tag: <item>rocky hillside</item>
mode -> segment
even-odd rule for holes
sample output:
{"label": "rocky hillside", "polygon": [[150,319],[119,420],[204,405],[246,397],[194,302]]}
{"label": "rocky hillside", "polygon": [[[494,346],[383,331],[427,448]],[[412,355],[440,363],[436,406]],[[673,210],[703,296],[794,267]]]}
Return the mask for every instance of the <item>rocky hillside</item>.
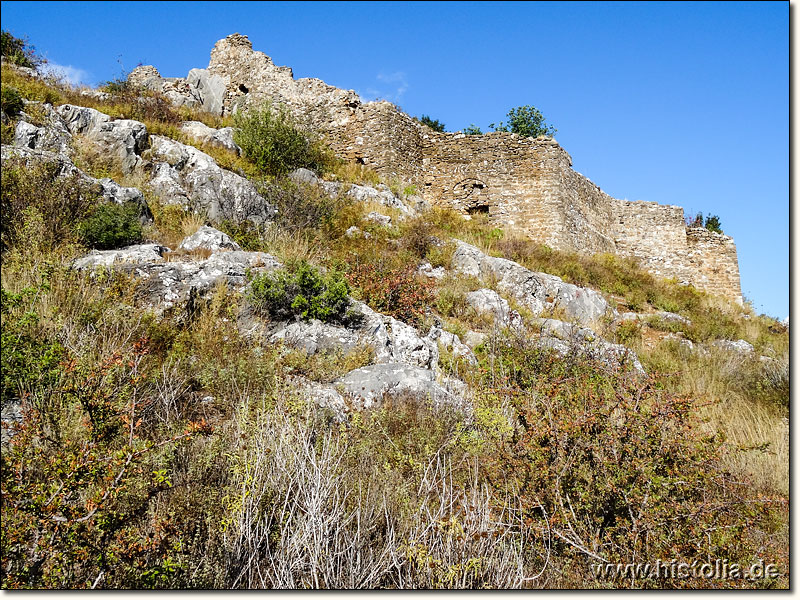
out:
{"label": "rocky hillside", "polygon": [[5,61],[2,76],[3,587],[457,587],[615,587],[633,582],[605,578],[592,566],[649,558],[772,563],[780,575],[763,580],[654,578],[633,581],[634,587],[778,587],[788,584],[788,328],[750,309],[642,271],[633,260],[559,252],[488,224],[487,219],[427,205],[410,185],[334,156],[321,136],[272,103],[226,119],[170,99],[169,90],[118,82],[99,90],[75,90]]}

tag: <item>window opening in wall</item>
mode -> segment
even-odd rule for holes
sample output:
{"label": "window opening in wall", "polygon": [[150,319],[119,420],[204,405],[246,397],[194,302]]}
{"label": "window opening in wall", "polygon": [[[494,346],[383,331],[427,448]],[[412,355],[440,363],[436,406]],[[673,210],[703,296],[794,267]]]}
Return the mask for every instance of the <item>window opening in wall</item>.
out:
{"label": "window opening in wall", "polygon": [[244,84],[240,84],[238,88],[240,92],[247,93],[249,92],[249,90]]}

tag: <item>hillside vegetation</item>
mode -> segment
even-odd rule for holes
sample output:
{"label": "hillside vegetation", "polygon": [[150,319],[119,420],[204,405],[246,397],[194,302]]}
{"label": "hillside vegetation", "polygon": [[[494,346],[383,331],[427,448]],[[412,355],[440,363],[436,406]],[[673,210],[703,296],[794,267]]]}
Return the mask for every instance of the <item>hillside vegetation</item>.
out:
{"label": "hillside vegetation", "polygon": [[[3,65],[2,270],[2,535],[0,546],[3,588],[783,588],[788,587],[788,329],[773,319],[644,271],[630,259],[559,252],[497,227],[480,214],[468,219],[452,210],[418,203],[411,186],[333,157],[319,137],[298,127],[279,107],[268,106],[233,121],[173,106],[166,98],[119,84],[96,94]],[[460,404],[406,391],[384,394],[370,406],[345,394],[345,410],[320,402],[311,389],[331,389],[379,361],[381,348],[369,343],[317,349],[255,333],[288,324],[363,332],[376,312],[394,335],[441,331],[430,374]],[[470,276],[455,268],[460,242],[600,293],[614,311],[591,323],[591,335],[625,347],[641,360],[641,373],[625,353],[615,362],[566,338],[567,353],[542,344],[545,328],[574,320],[557,301],[537,315],[495,276]],[[218,218],[165,199],[153,185],[158,147],[154,135],[192,146],[247,181],[277,212],[268,222]],[[88,252],[144,242],[168,247],[156,268],[199,268],[224,252],[178,245],[208,224],[227,234],[247,257],[274,256],[280,267],[251,262],[242,290],[221,280],[171,307],[146,302],[156,276],[150,266],[76,268]],[[145,124],[149,142],[133,170],[80,135],[71,135],[66,153],[86,178],[12,154],[19,123],[49,128],[53,117],[47,105],[73,104]],[[603,578],[594,565],[659,561],[776,565],[777,578]],[[192,138],[180,124],[197,120],[215,129],[231,126],[240,152]],[[475,290],[497,291],[520,320],[502,322],[471,302]],[[105,178],[142,192],[146,206],[105,201],[96,181]],[[324,183],[286,176],[299,167],[313,168]],[[732,350],[726,341],[752,344],[750,352]],[[16,94],[24,101],[7,109]]]}

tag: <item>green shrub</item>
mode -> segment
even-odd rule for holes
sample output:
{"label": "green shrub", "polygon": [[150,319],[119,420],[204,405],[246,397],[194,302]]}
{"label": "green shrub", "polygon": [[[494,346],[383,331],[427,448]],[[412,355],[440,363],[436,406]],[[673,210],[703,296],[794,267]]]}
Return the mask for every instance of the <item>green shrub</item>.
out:
{"label": "green shrub", "polygon": [[248,297],[256,310],[278,320],[284,320],[295,316],[305,320],[318,319],[324,322],[344,322],[353,317],[348,311],[350,302],[348,297],[350,290],[347,280],[336,270],[323,275],[316,268],[301,260],[293,269],[262,274],[252,280]]}
{"label": "green shrub", "polygon": [[445,132],[445,125],[439,121],[433,119],[427,115],[422,115],[419,120],[422,124],[438,132]]}
{"label": "green shrub", "polygon": [[10,117],[14,117],[22,111],[24,107],[24,103],[22,97],[17,89],[13,87],[2,86],[0,93],[0,104],[3,113]]}
{"label": "green shrub", "polygon": [[12,293],[3,288],[0,309],[2,316],[2,396],[2,404],[12,401],[18,401],[26,396],[36,404],[37,391],[46,389],[58,379],[61,370],[60,363],[65,354],[63,347],[58,343],[46,339],[38,333],[39,316],[34,310],[22,311],[23,305],[29,305],[38,298],[39,290],[32,288],[25,288],[19,294]]}
{"label": "green shrub", "polygon": [[527,105],[513,108],[507,113],[508,123],[500,122],[497,126],[493,123],[489,126],[497,131],[511,132],[526,137],[537,137],[541,135],[552,137],[556,134],[557,129],[546,123],[542,114],[533,106]]}
{"label": "green shrub", "polygon": [[470,124],[468,127],[464,128],[463,133],[466,135],[481,135],[483,134],[482,130],[478,126],[474,124]]}
{"label": "green shrub", "polygon": [[90,214],[99,201],[99,192],[92,186],[88,184],[76,173],[69,176],[60,176],[61,166],[56,162],[49,163],[43,162],[29,167],[23,159],[12,157],[3,166],[0,219],[0,237],[4,250],[19,242],[26,249],[50,249],[75,241],[77,223]]}
{"label": "green shrub", "polygon": [[139,207],[132,203],[123,204],[107,203],[97,207],[90,216],[80,223],[79,228],[82,241],[88,246],[98,249],[111,249],[140,242],[142,238],[142,228],[139,218]]}
{"label": "green shrub", "polygon": [[705,228],[711,231],[722,234],[723,232],[721,225],[720,218],[716,215],[710,215],[705,218],[705,222],[704,224]]}
{"label": "green shrub", "polygon": [[241,147],[243,155],[257,166],[263,174],[274,176],[284,175],[299,167],[308,168],[317,172],[322,171],[330,160],[328,154],[320,141],[311,133],[303,130],[298,126],[285,106],[274,107],[269,100],[262,107],[236,113],[234,117],[234,141]]}

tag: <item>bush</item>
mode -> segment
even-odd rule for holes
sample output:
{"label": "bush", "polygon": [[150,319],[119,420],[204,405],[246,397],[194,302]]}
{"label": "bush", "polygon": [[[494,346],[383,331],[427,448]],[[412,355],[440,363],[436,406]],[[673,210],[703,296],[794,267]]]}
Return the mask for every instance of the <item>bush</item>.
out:
{"label": "bush", "polygon": [[274,176],[284,175],[298,168],[308,168],[318,172],[323,170],[330,159],[320,141],[312,134],[299,128],[285,106],[274,107],[268,100],[261,108],[253,108],[246,112],[239,112],[234,115],[234,141],[241,147],[243,155],[257,166],[263,174]]}
{"label": "bush", "polygon": [[720,218],[716,215],[710,215],[706,217],[704,225],[706,229],[718,233],[722,234],[723,232],[721,225]]}
{"label": "bush", "polygon": [[704,217],[702,212],[699,212],[693,215],[692,214],[685,216],[685,222],[688,227],[704,227],[709,230],[718,233],[723,233],[720,218],[716,215],[709,215]]}
{"label": "bush", "polygon": [[353,265],[347,275],[348,281],[359,290],[362,300],[375,310],[414,325],[419,324],[434,299],[431,283],[421,281],[415,276],[416,268],[415,264],[393,266],[382,260],[372,263],[364,263]]}
{"label": "bush", "polygon": [[445,132],[445,125],[438,120],[434,120],[430,117],[426,115],[422,115],[419,120],[422,124],[438,132]]}
{"label": "bush", "polygon": [[1,89],[0,104],[3,113],[10,117],[13,117],[19,114],[24,108],[24,103],[22,97],[16,88],[3,86]]}
{"label": "bush", "polygon": [[[771,530],[774,504],[748,491],[747,483],[732,478],[721,463],[727,450],[719,437],[710,435],[696,415],[697,408],[692,400],[664,393],[654,381],[583,359],[562,359],[533,347],[500,346],[496,361],[503,363],[513,389],[518,416],[516,432],[488,464],[489,474],[501,491],[518,496],[530,521],[553,535],[553,553],[576,558],[574,569],[583,566],[585,578],[592,579],[591,564],[633,562],[637,556],[666,556],[691,563],[693,559],[751,561],[760,551],[761,542],[750,533],[758,526]],[[636,581],[645,585],[681,585],[677,580]]]}
{"label": "bush", "polygon": [[2,394],[1,399],[3,407],[9,402],[18,401],[27,396],[29,400],[36,404],[37,398],[31,395],[32,391],[46,389],[58,380],[61,371],[60,362],[64,354],[64,348],[58,343],[44,339],[37,333],[39,318],[36,312],[30,310],[26,312],[19,310],[23,305],[29,305],[38,295],[39,291],[35,288],[25,288],[19,294],[12,293],[3,288],[0,309],[2,316]]}
{"label": "bush", "polygon": [[124,204],[109,203],[101,205],[86,219],[81,222],[79,226],[80,234],[83,242],[90,247],[98,249],[110,249],[140,242],[142,238],[142,228],[139,218],[139,207],[133,203]]}
{"label": "bush", "polygon": [[318,228],[331,222],[341,202],[329,196],[319,187],[295,183],[287,178],[277,183],[262,185],[259,190],[262,196],[278,210],[274,222],[284,230],[292,232]]}
{"label": "bush", "polygon": [[496,126],[490,123],[490,127],[498,131],[510,132],[518,134],[525,137],[537,137],[541,135],[552,137],[556,134],[557,130],[546,122],[542,114],[533,106],[527,105],[513,108],[507,113],[508,124],[501,122]]}
{"label": "bush", "polygon": [[18,66],[35,69],[44,61],[35,53],[35,47],[30,44],[27,39],[23,39],[17,38],[7,31],[3,29],[0,33],[0,54],[9,62]]}
{"label": "bush", "polygon": [[278,320],[283,320],[296,316],[305,320],[318,319],[324,322],[344,322],[353,317],[348,311],[350,302],[348,297],[350,290],[348,283],[340,273],[332,271],[322,276],[316,268],[301,260],[293,269],[262,274],[252,280],[248,297],[256,310]]}
{"label": "bush", "polygon": [[481,135],[483,134],[482,130],[478,126],[474,124],[470,124],[468,127],[464,128],[463,133],[466,135]]}
{"label": "bush", "polygon": [[69,176],[60,176],[61,167],[58,162],[44,163],[28,166],[23,159],[9,158],[3,166],[2,189],[0,193],[0,238],[4,250],[18,243],[22,244],[27,251],[33,248],[50,249],[75,241],[78,222],[89,215],[99,201],[99,192],[92,186],[88,184],[76,173]]}

